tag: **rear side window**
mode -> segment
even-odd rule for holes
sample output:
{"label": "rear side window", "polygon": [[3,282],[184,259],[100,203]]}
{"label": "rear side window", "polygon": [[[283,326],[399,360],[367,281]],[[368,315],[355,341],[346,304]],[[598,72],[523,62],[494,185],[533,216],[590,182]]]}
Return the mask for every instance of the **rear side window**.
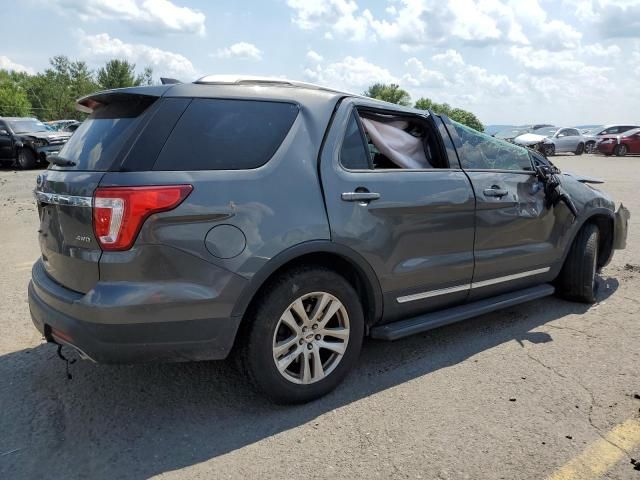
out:
{"label": "rear side window", "polygon": [[155,163],[154,170],[225,170],[252,169],[264,165],[274,154],[288,133],[300,109],[296,104],[279,102],[217,99],[194,99],[181,117]]}
{"label": "rear side window", "polygon": [[354,111],[350,117],[349,123],[346,131],[341,150],[340,156],[340,160],[343,166],[348,169],[370,169],[368,152],[365,148],[363,137],[356,118],[356,114]]}
{"label": "rear side window", "polygon": [[64,168],[66,170],[108,171],[123,152],[123,147],[137,129],[142,113],[158,98],[149,96],[129,95],[124,99],[96,108],[92,114],[84,121],[57,155],[75,164]]}

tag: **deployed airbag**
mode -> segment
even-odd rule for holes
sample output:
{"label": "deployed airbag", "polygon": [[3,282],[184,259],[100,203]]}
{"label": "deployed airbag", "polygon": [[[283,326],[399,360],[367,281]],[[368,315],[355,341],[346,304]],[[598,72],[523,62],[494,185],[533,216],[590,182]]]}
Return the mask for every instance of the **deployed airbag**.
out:
{"label": "deployed airbag", "polygon": [[365,118],[361,118],[364,127],[372,142],[378,150],[395,164],[402,168],[413,169],[418,169],[433,168],[426,158],[423,142],[423,138],[416,137],[404,130],[408,128],[409,122],[400,120],[387,122],[380,122]]}

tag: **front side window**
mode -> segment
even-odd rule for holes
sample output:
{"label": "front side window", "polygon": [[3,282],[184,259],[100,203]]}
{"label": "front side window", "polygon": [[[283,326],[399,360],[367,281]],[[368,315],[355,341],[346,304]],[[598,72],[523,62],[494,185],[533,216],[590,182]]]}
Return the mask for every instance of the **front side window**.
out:
{"label": "front side window", "polygon": [[232,170],[257,168],[268,162],[284,140],[299,112],[298,104],[268,101],[217,99],[194,99],[181,117],[162,150],[154,166],[154,170]]}
{"label": "front side window", "polygon": [[530,171],[532,167],[529,152],[526,148],[520,147],[484,134],[466,126],[456,122],[452,122],[463,146],[459,150],[459,154],[463,169],[499,170]]}

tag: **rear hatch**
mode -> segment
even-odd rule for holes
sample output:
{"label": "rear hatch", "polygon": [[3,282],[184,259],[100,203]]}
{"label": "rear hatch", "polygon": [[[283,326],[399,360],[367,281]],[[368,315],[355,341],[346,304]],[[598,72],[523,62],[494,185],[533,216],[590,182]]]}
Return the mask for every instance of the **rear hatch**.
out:
{"label": "rear hatch", "polygon": [[84,106],[93,112],[82,124],[62,149],[57,157],[50,158],[51,166],[38,176],[35,194],[37,199],[40,221],[39,240],[44,268],[50,276],[60,284],[74,291],[85,293],[92,289],[99,279],[99,262],[102,252],[94,234],[92,205],[94,192],[105,172],[119,169],[123,158],[132,142],[136,137],[152,106],[165,89],[148,89],[157,95],[140,94],[136,90],[104,93],[85,99]]}

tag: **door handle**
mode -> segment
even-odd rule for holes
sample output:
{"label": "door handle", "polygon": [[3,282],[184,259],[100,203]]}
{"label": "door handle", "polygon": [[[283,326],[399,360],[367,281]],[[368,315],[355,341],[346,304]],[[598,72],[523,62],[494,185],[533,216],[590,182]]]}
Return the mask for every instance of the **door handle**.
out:
{"label": "door handle", "polygon": [[507,195],[508,194],[508,190],[502,189],[499,187],[494,185],[490,188],[484,190],[483,192],[486,197],[494,197],[501,198]]}
{"label": "door handle", "polygon": [[373,192],[346,192],[341,194],[341,200],[349,202],[362,202],[364,203],[380,199],[380,194]]}

